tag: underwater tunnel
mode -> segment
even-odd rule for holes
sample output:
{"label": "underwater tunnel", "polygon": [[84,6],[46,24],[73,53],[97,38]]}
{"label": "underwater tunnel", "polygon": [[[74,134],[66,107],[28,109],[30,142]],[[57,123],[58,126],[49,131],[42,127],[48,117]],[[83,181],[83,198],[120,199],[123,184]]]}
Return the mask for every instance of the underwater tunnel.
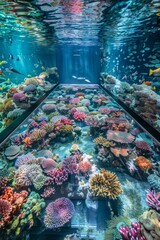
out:
{"label": "underwater tunnel", "polygon": [[34,0],[27,1],[15,0],[1,0],[0,5],[0,240],[160,240],[160,60],[160,2],[156,0]]}

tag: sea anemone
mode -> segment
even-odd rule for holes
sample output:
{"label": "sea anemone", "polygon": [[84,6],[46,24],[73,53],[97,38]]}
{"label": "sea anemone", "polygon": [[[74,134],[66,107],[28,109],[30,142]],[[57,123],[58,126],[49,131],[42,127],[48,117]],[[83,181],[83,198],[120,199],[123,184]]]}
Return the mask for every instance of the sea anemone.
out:
{"label": "sea anemone", "polygon": [[46,227],[47,228],[51,229],[58,228],[62,226],[69,221],[72,217],[75,211],[73,203],[67,198],[61,197],[63,198],[59,198],[53,202],[49,203],[47,207],[46,206],[46,211],[44,219],[44,223]]}

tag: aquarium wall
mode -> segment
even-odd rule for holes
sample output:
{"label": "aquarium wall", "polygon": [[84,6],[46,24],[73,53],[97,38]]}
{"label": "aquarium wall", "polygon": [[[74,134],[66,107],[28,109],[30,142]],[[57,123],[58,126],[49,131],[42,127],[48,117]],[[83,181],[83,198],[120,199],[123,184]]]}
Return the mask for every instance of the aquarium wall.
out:
{"label": "aquarium wall", "polygon": [[[102,33],[102,57],[101,61],[102,65],[101,79],[100,81],[103,86],[108,89],[117,97],[146,121],[157,130],[160,131],[159,121],[160,123],[160,82],[160,44],[159,40],[160,30],[160,19],[158,7],[159,5],[154,0],[151,4],[145,3],[141,6],[137,3],[139,10],[136,9],[134,1],[127,4],[123,3],[121,5],[122,9],[120,11],[120,5],[110,10],[110,14],[117,13],[113,28],[112,30],[104,26],[104,30]],[[108,36],[111,30],[113,35]],[[125,14],[124,11],[124,5],[125,7]]]}
{"label": "aquarium wall", "polygon": [[97,84],[99,83],[100,73],[100,46],[90,46],[70,45],[61,45],[57,47],[57,66],[59,70],[60,80],[61,83],[74,84]]}

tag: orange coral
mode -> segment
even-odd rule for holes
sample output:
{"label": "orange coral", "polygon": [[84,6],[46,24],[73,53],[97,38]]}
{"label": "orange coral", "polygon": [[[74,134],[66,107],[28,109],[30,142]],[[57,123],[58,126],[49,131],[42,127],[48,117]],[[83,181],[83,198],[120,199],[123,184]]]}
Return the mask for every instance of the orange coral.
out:
{"label": "orange coral", "polygon": [[140,156],[136,158],[136,163],[138,167],[142,170],[146,171],[152,168],[152,164],[151,161],[146,158],[142,156]]}
{"label": "orange coral", "polygon": [[26,147],[30,147],[32,143],[30,137],[26,137],[23,141]]}
{"label": "orange coral", "polygon": [[7,206],[9,209],[10,210],[7,216],[8,217],[3,220],[5,221],[1,223],[1,227],[2,226],[5,224],[9,223],[15,214],[18,214],[23,203],[26,202],[28,196],[28,192],[24,190],[18,193],[13,191],[13,188],[9,187],[5,188],[5,189],[0,197],[0,200],[4,200],[5,206]]}
{"label": "orange coral", "polygon": [[90,162],[88,161],[81,161],[79,164],[79,170],[81,170],[83,172],[88,172],[90,170],[92,166]]}
{"label": "orange coral", "polygon": [[129,149],[127,148],[113,148],[111,147],[110,149],[113,154],[117,157],[121,156],[120,155],[125,157],[129,155],[128,154]]}

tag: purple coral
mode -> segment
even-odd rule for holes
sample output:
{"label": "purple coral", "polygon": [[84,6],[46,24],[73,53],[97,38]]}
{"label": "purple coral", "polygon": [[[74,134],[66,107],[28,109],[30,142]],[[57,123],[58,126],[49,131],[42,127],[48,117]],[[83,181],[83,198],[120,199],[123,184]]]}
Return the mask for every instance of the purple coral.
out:
{"label": "purple coral", "polygon": [[57,169],[55,168],[51,171],[47,172],[47,174],[50,178],[49,182],[50,181],[56,183],[57,185],[61,185],[62,183],[68,179],[68,173],[66,169],[64,168]]}
{"label": "purple coral", "polygon": [[15,162],[15,166],[18,167],[23,166],[21,165],[26,164],[30,162],[31,163],[34,159],[35,161],[35,158],[33,154],[31,153],[26,153],[28,154],[23,154],[17,158]]}
{"label": "purple coral", "polygon": [[160,211],[160,193],[156,193],[155,191],[151,191],[149,190],[147,191],[146,200],[150,207],[153,207],[151,208],[158,210],[156,211]]}
{"label": "purple coral", "polygon": [[56,105],[54,104],[46,104],[42,106],[42,110],[47,114],[49,114],[56,110]]}
{"label": "purple coral", "polygon": [[62,226],[69,221],[72,217],[75,211],[75,209],[73,203],[67,198],[61,197],[63,198],[58,198],[56,201],[49,203],[47,207],[46,206],[46,211],[44,219],[44,223],[46,227],[47,228],[51,229],[58,228]]}
{"label": "purple coral", "polygon": [[25,94],[18,92],[20,93],[15,93],[13,96],[13,100],[15,103],[24,102],[26,101],[27,97]]}
{"label": "purple coral", "polygon": [[134,222],[131,224],[131,228],[130,228],[127,226],[123,226],[119,228],[119,232],[122,237],[122,240],[146,240],[146,239],[141,233],[141,227],[139,222]]}
{"label": "purple coral", "polygon": [[137,148],[144,151],[150,151],[148,152],[152,151],[152,150],[148,143],[144,141],[136,141],[135,143]]}
{"label": "purple coral", "polygon": [[70,156],[70,157],[64,159],[63,162],[62,166],[66,169],[68,173],[73,174],[74,174],[78,173],[79,169],[76,158],[74,156]]}
{"label": "purple coral", "polygon": [[95,116],[87,116],[85,120],[85,122],[88,126],[92,127],[96,128],[94,127],[98,127],[102,125],[103,125],[103,121],[101,119],[101,121]]}

